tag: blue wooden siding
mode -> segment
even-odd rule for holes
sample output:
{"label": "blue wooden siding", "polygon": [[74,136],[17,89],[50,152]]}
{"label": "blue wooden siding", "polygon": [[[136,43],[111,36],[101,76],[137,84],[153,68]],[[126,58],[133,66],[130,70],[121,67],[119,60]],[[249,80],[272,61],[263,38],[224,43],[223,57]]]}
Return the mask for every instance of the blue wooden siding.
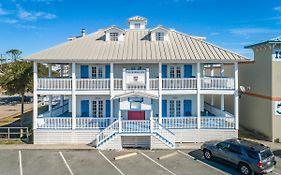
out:
{"label": "blue wooden siding", "polygon": [[80,70],[81,78],[89,78],[89,69],[88,65],[81,65]]}

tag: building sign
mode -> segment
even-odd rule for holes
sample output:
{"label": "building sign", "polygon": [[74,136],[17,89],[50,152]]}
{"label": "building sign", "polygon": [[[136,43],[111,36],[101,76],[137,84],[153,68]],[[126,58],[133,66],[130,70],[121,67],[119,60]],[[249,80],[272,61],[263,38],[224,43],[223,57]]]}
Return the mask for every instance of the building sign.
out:
{"label": "building sign", "polygon": [[272,55],[272,60],[275,61],[281,61],[281,49],[274,49]]}
{"label": "building sign", "polygon": [[127,84],[145,84],[145,71],[141,70],[127,70],[126,74],[126,78]]}
{"label": "building sign", "polygon": [[281,117],[281,101],[276,101],[275,104],[275,115],[280,115]]}

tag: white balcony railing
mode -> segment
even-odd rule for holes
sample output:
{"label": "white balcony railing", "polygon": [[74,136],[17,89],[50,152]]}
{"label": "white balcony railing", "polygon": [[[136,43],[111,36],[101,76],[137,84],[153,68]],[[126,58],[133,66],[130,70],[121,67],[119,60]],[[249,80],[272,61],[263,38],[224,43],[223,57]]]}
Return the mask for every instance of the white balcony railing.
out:
{"label": "white balcony railing", "polygon": [[117,90],[122,90],[123,88],[123,80],[121,79],[114,79],[114,89]]}
{"label": "white balcony railing", "polygon": [[193,128],[197,128],[197,117],[187,116],[189,117],[176,117],[162,118],[162,125],[167,128],[170,129],[175,128],[173,129],[178,129],[183,128],[181,129],[187,128],[185,129]]}
{"label": "white balcony railing", "polygon": [[[162,81],[162,90],[180,90],[191,89],[189,90],[197,89],[197,78],[163,78]],[[38,90],[72,90],[72,80],[68,78],[38,78]],[[206,78],[201,78],[201,90],[234,90],[234,78],[210,78],[204,77]],[[76,86],[77,90],[110,90],[110,79],[76,79]],[[124,84],[123,79],[114,79],[114,90],[120,90],[124,89],[133,90],[142,90],[146,89],[149,84],[149,90],[157,90],[159,85],[157,78],[152,78],[146,83],[130,83]]]}
{"label": "white balcony railing", "polygon": [[159,86],[159,82],[157,78],[153,78],[155,79],[150,79],[149,83],[150,81],[150,86],[149,86],[151,90],[157,90]]}
{"label": "white balcony railing", "polygon": [[37,128],[50,129],[70,129],[72,126],[72,118],[70,117],[46,117],[42,118],[37,118]]}
{"label": "white balcony railing", "polygon": [[230,89],[234,89],[234,78],[211,78],[207,77],[209,78],[201,78],[201,89],[228,89],[226,90]]}
{"label": "white balcony railing", "polygon": [[152,131],[150,129],[150,120],[125,120],[121,121],[122,123],[122,132],[125,133],[139,133],[148,132]]}
{"label": "white balcony railing", "polygon": [[72,80],[68,78],[38,78],[37,89],[40,90],[71,90],[72,86]]}
{"label": "white balcony railing", "polygon": [[213,117],[203,116],[205,117],[201,117],[201,128],[206,129],[234,129],[235,127],[235,118],[233,117]]}
{"label": "white balcony railing", "polygon": [[162,82],[162,88],[167,90],[172,89],[196,89],[197,87],[197,79],[195,78],[166,78],[168,79],[163,79]]}
{"label": "white balcony railing", "polygon": [[[76,118],[76,128],[81,129],[103,129],[110,125],[111,121],[111,118],[101,118],[85,117],[78,117],[80,118]],[[117,119],[115,118],[112,120],[114,121]]]}
{"label": "white balcony railing", "polygon": [[110,80],[108,79],[77,79],[76,81],[77,83],[76,88],[77,86],[77,90],[109,90],[110,88]]}

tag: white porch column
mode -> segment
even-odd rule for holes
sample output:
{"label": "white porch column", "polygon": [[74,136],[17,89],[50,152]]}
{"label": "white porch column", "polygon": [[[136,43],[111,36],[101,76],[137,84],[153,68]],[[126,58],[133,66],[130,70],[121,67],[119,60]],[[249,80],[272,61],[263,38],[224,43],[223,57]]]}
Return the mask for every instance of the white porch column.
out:
{"label": "white porch column", "polygon": [[[52,115],[52,95],[48,95],[48,101],[49,99],[48,104],[48,110],[50,113],[50,118]],[[48,78],[52,78],[52,65],[50,62],[48,65]]]}
{"label": "white porch column", "polygon": [[48,63],[48,77],[51,78],[52,76],[52,64],[50,63]]}
{"label": "white porch column", "polygon": [[127,85],[126,78],[126,70],[124,67],[122,73],[123,71],[123,80],[122,83],[123,81],[122,87],[123,85],[123,90],[126,90],[127,88],[126,83]]}
{"label": "white porch column", "polygon": [[76,63],[72,63],[72,129],[76,129]]}
{"label": "white porch column", "polygon": [[146,68],[146,90],[149,90],[150,88],[149,75],[149,68]]}
{"label": "white porch column", "polygon": [[[62,64],[60,64],[60,76],[62,79],[63,75],[64,65]],[[62,94],[60,97],[60,105],[63,106],[64,102],[63,104],[64,100],[64,96]]]}
{"label": "white porch column", "polygon": [[114,67],[113,63],[110,63],[110,123],[114,122],[113,121],[114,116],[113,113],[114,112],[113,107],[113,101],[112,97],[113,99],[114,84],[114,70],[112,69],[114,69],[113,65]]}
{"label": "white porch column", "polygon": [[119,129],[119,133],[123,132],[122,131],[122,127],[121,118],[121,111],[119,107],[118,115]]}
{"label": "white porch column", "polygon": [[[221,97],[221,111],[224,111],[224,94],[222,94]],[[224,64],[221,64],[221,73],[220,71],[221,75],[221,78],[225,77],[224,76]]]}
{"label": "white porch column", "polygon": [[37,77],[38,79],[37,75],[38,77],[37,73],[38,71],[37,62],[33,62],[33,78],[34,84],[33,99],[33,129],[37,129],[37,125],[38,109],[38,101],[37,86]]}
{"label": "white porch column", "polygon": [[[211,76],[212,79],[214,75],[213,63],[212,65],[211,63],[211,67],[209,68],[211,68],[210,72]],[[211,105],[214,106],[214,96],[212,93],[211,98]]]}
{"label": "white porch column", "polygon": [[237,129],[238,131],[239,127],[239,111],[238,106],[239,108],[238,99],[239,101],[238,92],[238,63],[236,63],[238,62],[234,63],[234,77],[235,85],[234,100],[234,108],[235,124],[235,129]]}
{"label": "white porch column", "polygon": [[158,71],[159,69],[158,78],[158,109],[159,107],[158,111],[159,109],[158,115],[159,119],[159,123],[162,124],[162,64],[163,63],[159,62]]}
{"label": "white porch column", "polygon": [[150,114],[150,131],[152,134],[153,130],[153,121],[154,123],[153,116],[153,111],[151,109]]}
{"label": "white porch column", "polygon": [[197,77],[196,75],[197,79],[197,128],[200,129],[201,127],[201,102],[200,97],[201,81],[200,65],[200,63],[197,63]]}

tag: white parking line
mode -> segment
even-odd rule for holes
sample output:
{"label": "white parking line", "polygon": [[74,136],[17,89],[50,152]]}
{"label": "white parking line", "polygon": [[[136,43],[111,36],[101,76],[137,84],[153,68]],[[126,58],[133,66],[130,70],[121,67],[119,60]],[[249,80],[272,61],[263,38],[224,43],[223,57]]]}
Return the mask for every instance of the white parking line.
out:
{"label": "white parking line", "polygon": [[188,154],[180,150],[178,150],[178,152],[190,158],[203,164],[221,173],[226,175],[230,175],[229,174],[221,170],[206,163]]}
{"label": "white parking line", "polygon": [[163,169],[170,173],[170,174],[175,175],[177,175],[162,165],[151,158],[142,152],[140,150],[139,153],[153,162],[159,166]]}
{"label": "white parking line", "polygon": [[59,152],[60,155],[63,160],[71,175],[74,175],[71,169],[63,155],[62,152]]}
{"label": "white parking line", "polygon": [[20,149],[19,152],[19,163],[20,175],[23,175],[22,162],[22,157]]}
{"label": "white parking line", "polygon": [[272,171],[273,174],[279,175],[281,174],[274,171]]}
{"label": "white parking line", "polygon": [[121,175],[125,175],[122,171],[109,160],[101,151],[98,151],[104,158],[105,159],[118,171]]}

